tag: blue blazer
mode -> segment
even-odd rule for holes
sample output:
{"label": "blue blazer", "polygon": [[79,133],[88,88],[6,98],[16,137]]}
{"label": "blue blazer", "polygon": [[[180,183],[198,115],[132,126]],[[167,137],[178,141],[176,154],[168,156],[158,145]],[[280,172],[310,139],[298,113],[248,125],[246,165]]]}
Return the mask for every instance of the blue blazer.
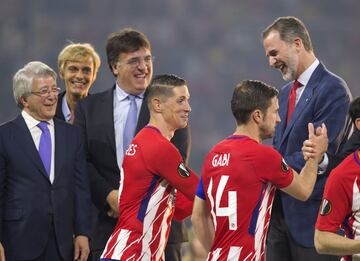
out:
{"label": "blue blazer", "polygon": [[79,132],[76,128],[60,120],[54,119],[55,133],[55,176],[53,184],[51,184],[40,157],[23,117],[20,114],[17,118],[0,126],[0,239],[4,247],[7,260],[34,259],[42,254],[46,246],[50,229],[53,223],[57,241],[61,255],[66,260],[73,260],[73,235],[89,235],[91,227],[91,210],[90,187],[86,169],[86,161],[84,151]]}
{"label": "blue blazer", "polygon": [[[289,83],[282,88],[279,95],[279,110],[281,122],[277,125],[273,142],[274,147],[278,150],[288,164],[299,173],[305,163],[301,150],[303,143],[308,137],[307,123],[312,122],[316,127],[325,122],[328,130],[329,147],[327,152],[332,155],[335,154],[340,142],[344,137],[345,123],[351,97],[351,94],[344,80],[335,75],[326,69],[324,65],[320,63],[313,73],[303,92],[301,97],[296,106],[291,119],[286,126],[286,119],[288,107],[288,100],[292,83]],[[280,191],[285,221],[290,231],[291,235],[297,243],[306,247],[314,247],[314,227],[323,192],[324,187],[327,177],[326,175],[319,175],[316,182],[313,193],[308,201],[304,202],[299,201]]]}

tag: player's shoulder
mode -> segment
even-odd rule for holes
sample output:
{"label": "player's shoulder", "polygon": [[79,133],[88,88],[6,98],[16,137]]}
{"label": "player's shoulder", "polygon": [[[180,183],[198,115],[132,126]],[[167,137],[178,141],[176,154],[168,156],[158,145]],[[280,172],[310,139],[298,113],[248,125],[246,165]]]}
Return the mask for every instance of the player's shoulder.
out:
{"label": "player's shoulder", "polygon": [[347,180],[352,180],[358,177],[357,173],[359,173],[360,163],[359,157],[358,157],[357,153],[358,149],[356,151],[347,156],[336,168],[331,171],[328,180],[328,182],[341,183],[346,181]]}
{"label": "player's shoulder", "polygon": [[150,126],[146,126],[138,133],[139,134],[135,137],[134,142],[141,146],[142,150],[151,150],[151,154],[160,154],[167,153],[170,151],[177,151],[176,147],[168,140],[165,138],[157,128]]}

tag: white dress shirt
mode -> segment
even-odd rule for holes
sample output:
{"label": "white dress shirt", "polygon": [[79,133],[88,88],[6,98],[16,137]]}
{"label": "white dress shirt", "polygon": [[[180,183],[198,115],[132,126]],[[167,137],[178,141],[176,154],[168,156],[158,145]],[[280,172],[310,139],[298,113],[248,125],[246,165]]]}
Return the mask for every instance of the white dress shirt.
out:
{"label": "white dress shirt", "polygon": [[[124,156],[123,147],[123,139],[126,120],[130,106],[130,100],[126,98],[130,95],[124,91],[117,83],[114,93],[113,105],[114,111],[114,128],[115,132],[116,152],[117,161],[119,168],[121,168]],[[137,95],[135,100],[138,109],[137,118],[139,117],[140,110],[144,97],[144,93]]]}

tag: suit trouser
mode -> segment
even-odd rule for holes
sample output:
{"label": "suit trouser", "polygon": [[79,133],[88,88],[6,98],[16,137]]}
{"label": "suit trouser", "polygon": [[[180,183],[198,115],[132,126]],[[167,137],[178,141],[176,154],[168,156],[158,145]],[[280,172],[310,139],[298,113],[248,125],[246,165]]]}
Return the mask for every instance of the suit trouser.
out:
{"label": "suit trouser", "polygon": [[281,198],[277,192],[274,200],[270,224],[268,233],[267,237],[266,248],[266,261],[339,261],[341,257],[326,255],[321,255],[317,253],[314,247],[310,248],[299,245],[292,237],[285,222],[282,209]]}

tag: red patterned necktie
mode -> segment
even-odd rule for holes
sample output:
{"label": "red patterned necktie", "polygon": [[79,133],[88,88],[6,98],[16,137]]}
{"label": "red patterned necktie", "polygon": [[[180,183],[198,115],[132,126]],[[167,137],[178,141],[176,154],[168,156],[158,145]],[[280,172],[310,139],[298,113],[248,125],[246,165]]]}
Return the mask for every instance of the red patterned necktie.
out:
{"label": "red patterned necktie", "polygon": [[296,90],[303,85],[296,80],[295,80],[291,89],[289,97],[288,106],[287,123],[289,122],[293,113],[295,108],[296,98]]}

